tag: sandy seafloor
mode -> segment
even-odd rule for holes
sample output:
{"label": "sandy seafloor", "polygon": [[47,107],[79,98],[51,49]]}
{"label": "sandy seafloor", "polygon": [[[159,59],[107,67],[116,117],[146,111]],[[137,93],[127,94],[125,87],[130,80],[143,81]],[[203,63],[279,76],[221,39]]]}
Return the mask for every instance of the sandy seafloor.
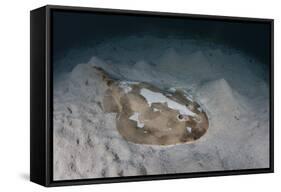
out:
{"label": "sandy seafloor", "polygon": [[[112,39],[99,44],[92,49],[76,50],[71,52],[61,61],[66,63],[80,54],[88,54],[92,58],[87,62],[77,63],[67,72],[61,73],[58,78],[54,74],[54,129],[53,133],[54,141],[53,147],[54,180],[61,180],[143,175],[209,171],[265,168],[269,168],[269,96],[268,69],[257,60],[239,51],[226,46],[203,43],[199,41],[176,38],[168,38],[132,36],[122,39]],[[209,120],[209,129],[203,137],[191,144],[181,144],[169,146],[158,146],[134,144],[123,139],[116,128],[115,121],[116,113],[103,113],[102,108],[102,99],[106,87],[97,76],[92,66],[99,66],[115,77],[122,80],[144,81],[164,89],[170,87],[180,88],[189,92],[208,114]]]}

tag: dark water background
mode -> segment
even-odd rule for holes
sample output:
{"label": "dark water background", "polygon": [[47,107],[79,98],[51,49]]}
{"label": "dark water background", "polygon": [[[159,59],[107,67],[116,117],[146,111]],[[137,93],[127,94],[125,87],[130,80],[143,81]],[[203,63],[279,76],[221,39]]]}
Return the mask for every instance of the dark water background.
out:
{"label": "dark water background", "polygon": [[259,22],[218,21],[202,19],[187,19],[166,17],[136,16],[121,15],[81,12],[59,11],[52,11],[52,32],[53,38],[52,47],[54,70],[64,68],[69,70],[69,67],[63,65],[73,66],[82,62],[87,62],[92,55],[82,54],[79,58],[70,60],[66,63],[57,61],[64,59],[70,50],[88,47],[90,48],[104,41],[108,41],[112,38],[123,38],[132,35],[147,35],[164,38],[170,36],[197,40],[209,42],[215,44],[221,44],[238,50],[258,60],[268,68],[270,55],[270,24]]}

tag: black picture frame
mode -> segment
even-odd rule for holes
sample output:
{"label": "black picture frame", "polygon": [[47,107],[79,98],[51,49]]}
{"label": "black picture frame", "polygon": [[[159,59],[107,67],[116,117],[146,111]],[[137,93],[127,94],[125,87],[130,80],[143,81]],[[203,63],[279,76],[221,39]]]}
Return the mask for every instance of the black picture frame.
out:
{"label": "black picture frame", "polygon": [[[31,67],[30,86],[30,124],[30,180],[41,185],[51,187],[55,186],[74,185],[121,182],[140,181],[170,179],[187,178],[234,175],[266,173],[274,173],[274,19],[268,19],[220,16],[206,15],[198,15],[177,13],[155,12],[128,10],[106,9],[96,8],[47,5],[46,6],[30,11],[30,63]],[[267,23],[270,27],[270,75],[270,131],[269,135],[270,143],[270,152],[269,157],[270,167],[262,169],[235,170],[206,172],[183,173],[177,174],[156,175],[134,176],[109,178],[87,179],[55,181],[52,179],[53,174],[53,140],[52,135],[53,131],[52,124],[53,99],[52,96],[53,92],[52,56],[51,44],[52,40],[52,34],[51,23],[53,10],[58,10],[76,12],[90,12],[129,15],[140,15],[162,17],[172,17],[213,20],[220,21],[229,21],[250,22]]]}

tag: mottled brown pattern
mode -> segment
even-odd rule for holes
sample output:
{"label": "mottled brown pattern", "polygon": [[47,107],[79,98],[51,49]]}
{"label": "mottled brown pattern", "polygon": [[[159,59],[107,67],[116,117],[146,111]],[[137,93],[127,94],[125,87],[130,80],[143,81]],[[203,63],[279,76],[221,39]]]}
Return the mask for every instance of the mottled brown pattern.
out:
{"label": "mottled brown pattern", "polygon": [[[105,112],[112,112],[117,113],[116,120],[117,129],[122,136],[128,141],[140,144],[161,145],[168,145],[193,142],[205,134],[209,126],[208,118],[206,114],[203,110],[199,110],[200,105],[194,101],[188,99],[181,90],[177,90],[173,93],[163,91],[156,87],[147,83],[129,84],[131,89],[127,94],[120,86],[120,81],[111,79],[102,69],[98,68],[103,80],[107,83],[108,87],[103,102],[103,107]],[[180,104],[184,105],[196,115],[194,116],[184,116],[177,110],[168,107],[166,103],[152,103],[150,107],[146,100],[140,93],[141,88],[145,88],[155,92],[161,93],[170,99]],[[139,114],[138,121],[144,124],[143,128],[138,127],[136,121],[129,119],[135,113]],[[186,128],[191,127],[190,131]]]}

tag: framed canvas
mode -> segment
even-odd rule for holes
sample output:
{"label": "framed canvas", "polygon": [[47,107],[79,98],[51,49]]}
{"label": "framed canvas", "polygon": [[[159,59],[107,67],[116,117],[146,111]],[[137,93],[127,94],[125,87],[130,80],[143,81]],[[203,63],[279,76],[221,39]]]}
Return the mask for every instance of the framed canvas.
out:
{"label": "framed canvas", "polygon": [[31,11],[30,35],[31,43],[31,88],[30,177],[31,181],[46,186],[53,186],[150,180],[262,173],[273,173],[273,19],[248,18],[123,10],[58,6],[48,5]]}

